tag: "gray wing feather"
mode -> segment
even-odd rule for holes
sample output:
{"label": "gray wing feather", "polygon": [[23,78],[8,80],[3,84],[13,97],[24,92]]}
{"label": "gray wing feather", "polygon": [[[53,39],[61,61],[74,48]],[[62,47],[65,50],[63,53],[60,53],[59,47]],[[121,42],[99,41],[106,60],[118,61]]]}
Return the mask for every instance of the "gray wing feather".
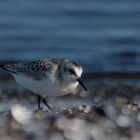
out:
{"label": "gray wing feather", "polygon": [[6,65],[0,66],[4,69],[10,72],[11,73],[16,74],[20,74],[28,76],[38,80],[47,77],[46,72],[51,73],[53,73],[56,68],[60,64],[64,62],[66,60],[62,59],[54,59],[56,58],[51,59],[43,58],[45,59],[40,59],[33,61],[29,62],[21,63]]}

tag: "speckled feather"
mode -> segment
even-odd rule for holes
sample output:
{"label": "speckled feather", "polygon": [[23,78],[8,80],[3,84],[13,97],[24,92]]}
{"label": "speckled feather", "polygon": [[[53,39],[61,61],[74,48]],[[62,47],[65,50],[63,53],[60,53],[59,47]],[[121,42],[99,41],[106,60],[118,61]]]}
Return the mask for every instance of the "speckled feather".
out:
{"label": "speckled feather", "polygon": [[17,83],[22,86],[39,95],[44,96],[42,97],[49,96],[60,96],[68,94],[74,91],[78,85],[79,84],[87,91],[86,87],[83,84],[80,78],[81,78],[82,72],[83,71],[81,66],[78,64],[72,61],[64,59],[54,59],[42,58],[44,59],[39,59],[34,61],[28,62],[19,63],[7,65],[0,65],[0,67],[9,72],[13,75]]}
{"label": "speckled feather", "polygon": [[48,73],[52,73],[55,68],[59,66],[61,64],[65,62],[65,59],[54,59],[56,58],[51,59],[43,58],[44,59],[39,59],[34,61],[21,63],[6,65],[4,65],[4,68],[10,72],[13,73],[20,74],[30,77],[34,79],[39,80],[46,77],[46,72]]}

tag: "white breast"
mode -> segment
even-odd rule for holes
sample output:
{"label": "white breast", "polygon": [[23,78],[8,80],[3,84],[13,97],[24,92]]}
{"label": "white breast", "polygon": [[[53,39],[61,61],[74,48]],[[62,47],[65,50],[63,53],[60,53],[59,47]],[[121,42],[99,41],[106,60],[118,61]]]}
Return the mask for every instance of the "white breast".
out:
{"label": "white breast", "polygon": [[15,78],[17,83],[22,86],[32,91],[33,92],[42,96],[60,96],[73,92],[78,85],[78,83],[77,82],[70,84],[61,84],[60,86],[59,82],[53,79],[36,80],[30,79],[32,78],[25,77],[18,75],[14,75],[13,73],[13,75]]}

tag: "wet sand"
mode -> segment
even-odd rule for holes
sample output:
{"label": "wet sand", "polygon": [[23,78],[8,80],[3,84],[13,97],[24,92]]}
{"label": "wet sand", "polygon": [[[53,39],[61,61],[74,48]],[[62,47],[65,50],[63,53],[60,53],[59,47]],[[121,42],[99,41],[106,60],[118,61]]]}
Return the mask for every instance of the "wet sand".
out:
{"label": "wet sand", "polygon": [[[1,140],[47,140],[101,140],[139,140],[140,136],[140,88],[139,79],[134,77],[135,78],[113,77],[103,76],[103,77],[92,79],[91,76],[86,78],[86,84],[88,88],[88,93],[84,93],[80,88],[78,93],[56,98],[46,98],[53,109],[53,113],[48,110],[46,106],[42,105],[42,110],[37,110],[37,101],[36,96],[29,91],[17,85],[11,76],[3,74],[0,79],[0,134]],[[32,115],[28,123],[21,122],[15,117],[11,111],[11,107],[16,104],[19,104],[32,111]],[[98,77],[97,75],[94,77]]]}

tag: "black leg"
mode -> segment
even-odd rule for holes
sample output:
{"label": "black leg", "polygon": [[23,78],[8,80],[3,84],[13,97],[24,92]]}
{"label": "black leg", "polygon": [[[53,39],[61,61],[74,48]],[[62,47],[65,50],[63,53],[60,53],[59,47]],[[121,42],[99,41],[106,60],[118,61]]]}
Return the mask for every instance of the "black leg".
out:
{"label": "black leg", "polygon": [[38,109],[41,109],[40,103],[41,103],[42,98],[39,94],[38,97]]}
{"label": "black leg", "polygon": [[51,111],[52,109],[47,103],[46,99],[44,98],[43,97],[42,101]]}

